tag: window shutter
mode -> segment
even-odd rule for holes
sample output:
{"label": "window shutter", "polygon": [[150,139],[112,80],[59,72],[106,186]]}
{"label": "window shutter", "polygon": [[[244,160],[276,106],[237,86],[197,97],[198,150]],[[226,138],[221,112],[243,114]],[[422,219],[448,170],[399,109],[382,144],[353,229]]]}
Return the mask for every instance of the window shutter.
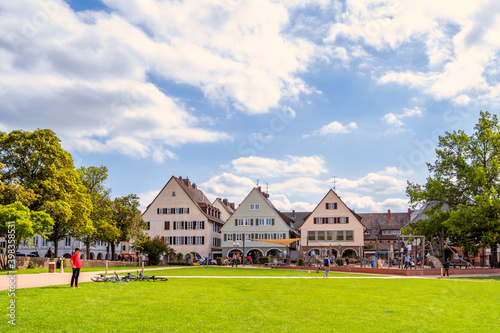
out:
{"label": "window shutter", "polygon": [[272,222],[273,227],[275,224],[275,219],[273,217]]}
{"label": "window shutter", "polygon": [[346,223],[349,223],[349,217],[346,217]]}
{"label": "window shutter", "polygon": [[201,229],[202,229],[206,228],[204,227],[205,223],[204,222],[206,221],[201,221]]}
{"label": "window shutter", "polygon": [[337,203],[334,203],[334,209],[337,209]]}
{"label": "window shutter", "polygon": [[238,224],[238,219],[235,219],[235,226],[239,225]]}
{"label": "window shutter", "polygon": [[160,209],[158,207],[157,210],[157,214],[160,214],[160,211],[159,213]]}
{"label": "window shutter", "polygon": [[206,244],[205,243],[205,238],[206,237],[202,236],[202,245]]}
{"label": "window shutter", "polygon": [[185,222],[186,221],[182,221],[181,224],[182,225],[181,229],[184,230],[186,229]]}
{"label": "window shutter", "polygon": [[170,236],[169,239],[169,244],[172,244],[172,236]]}
{"label": "window shutter", "polygon": [[224,233],[224,241],[227,241],[227,234]]}
{"label": "window shutter", "polygon": [[173,230],[176,230],[176,226],[177,224],[175,220],[173,223]]}
{"label": "window shutter", "polygon": [[189,214],[189,206],[187,209],[187,213]]}
{"label": "window shutter", "polygon": [[185,236],[184,239],[184,244],[188,244],[188,240],[186,239],[189,237]]}
{"label": "window shutter", "polygon": [[251,219],[250,221],[250,225],[253,226],[253,223],[254,219]]}
{"label": "window shutter", "polygon": [[314,224],[317,224],[317,218],[314,218],[313,221]]}
{"label": "window shutter", "polygon": [[326,203],[326,209],[329,209],[329,205],[330,204]]}

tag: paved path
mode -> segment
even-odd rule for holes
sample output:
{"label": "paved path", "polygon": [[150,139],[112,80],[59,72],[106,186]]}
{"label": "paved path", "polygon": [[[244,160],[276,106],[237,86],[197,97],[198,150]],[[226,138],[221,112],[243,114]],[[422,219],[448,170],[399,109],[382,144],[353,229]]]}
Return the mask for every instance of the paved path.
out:
{"label": "paved path", "polygon": [[[15,275],[15,279],[16,289],[26,288],[41,287],[65,284],[69,286],[71,279],[71,273],[41,273],[39,274],[25,274]],[[323,279],[322,273],[315,276],[298,276],[294,277],[268,276],[177,276],[161,275],[168,278],[181,278],[190,279],[194,278],[217,279]],[[362,276],[342,276],[338,277],[332,276],[328,279],[419,279],[432,279],[439,278],[439,276],[399,276],[395,275],[375,276],[370,276],[364,275]],[[80,272],[79,282],[90,282],[92,277],[99,274],[105,274],[105,271],[98,271],[94,272]],[[499,274],[490,275],[489,276],[469,274],[465,275],[450,276],[449,281],[472,281],[470,280],[464,280],[461,278],[474,277],[479,277],[500,276]],[[6,274],[0,277],[0,290],[8,290],[11,282]],[[146,269],[144,270],[149,271],[187,268],[196,269],[200,267],[162,267]],[[136,272],[137,268],[127,270],[120,270],[116,272]],[[231,267],[226,268],[231,270]],[[112,273],[110,270],[108,274]]]}

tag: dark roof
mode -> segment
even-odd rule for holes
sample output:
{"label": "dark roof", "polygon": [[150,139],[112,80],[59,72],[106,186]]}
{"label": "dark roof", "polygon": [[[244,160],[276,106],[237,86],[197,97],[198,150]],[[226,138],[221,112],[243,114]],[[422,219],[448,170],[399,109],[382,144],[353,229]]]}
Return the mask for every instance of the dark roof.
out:
{"label": "dark roof", "polygon": [[[409,213],[408,212],[404,213],[358,213],[361,218],[361,222],[370,233],[369,235],[365,235],[365,239],[375,239],[377,236],[381,236],[381,230],[399,230],[404,227],[409,219]],[[398,237],[395,234],[394,237]]]}
{"label": "dark roof", "polygon": [[231,208],[227,206],[221,198],[215,198],[217,199],[213,202],[215,203],[216,201],[220,203],[225,210],[231,215],[235,212],[231,209]]}
{"label": "dark roof", "polygon": [[312,212],[295,212],[291,211],[293,212],[283,212],[282,214],[286,215],[293,223],[294,221],[294,227],[297,231],[303,225],[311,213]]}

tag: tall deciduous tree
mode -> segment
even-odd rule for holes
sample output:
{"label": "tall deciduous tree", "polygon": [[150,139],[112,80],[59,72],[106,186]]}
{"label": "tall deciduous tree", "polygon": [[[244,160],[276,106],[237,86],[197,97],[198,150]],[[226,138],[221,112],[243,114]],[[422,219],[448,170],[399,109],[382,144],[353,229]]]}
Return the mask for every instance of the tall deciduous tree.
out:
{"label": "tall deciduous tree", "polygon": [[82,167],[78,169],[81,181],[87,189],[92,201],[92,211],[90,217],[93,223],[92,227],[83,231],[79,238],[86,244],[86,257],[90,259],[90,247],[97,241],[106,241],[110,239],[116,239],[120,236],[120,232],[113,220],[113,202],[110,198],[110,194],[111,190],[105,186],[108,175],[108,169],[104,166],[97,167],[92,166],[88,167]]}
{"label": "tall deciduous tree", "polygon": [[71,234],[79,233],[83,230],[90,228],[91,222],[89,218],[92,207],[92,202],[75,169],[71,155],[62,148],[59,140],[52,130],[45,129],[32,132],[17,130],[7,134],[0,131],[0,162],[5,166],[1,172],[4,182],[8,185],[17,184],[34,192],[36,198],[29,206],[30,210],[45,211],[54,219],[54,225],[48,239],[55,243],[55,254],[58,255],[58,242]]}
{"label": "tall deciduous tree", "polygon": [[[0,205],[0,237],[6,237],[10,246],[13,242],[14,247],[8,246],[7,253],[15,254],[21,242],[25,242],[27,244],[32,244],[33,237],[38,234],[45,238],[46,233],[51,231],[54,223],[53,219],[46,213],[42,211],[32,211],[20,202],[16,202],[8,205]],[[7,265],[7,259],[5,255],[0,262],[3,269],[5,269]]]}
{"label": "tall deciduous tree", "polygon": [[142,218],[139,208],[139,197],[133,194],[121,197],[114,198],[114,216],[113,218],[116,226],[120,232],[118,237],[109,240],[111,246],[112,256],[113,260],[115,257],[115,244],[122,241],[129,241],[133,242],[142,236],[142,232],[145,228],[145,224]]}
{"label": "tall deciduous tree", "polygon": [[[486,112],[481,112],[479,120],[472,135],[468,135],[463,131],[454,131],[439,138],[439,146],[436,151],[437,157],[435,163],[428,165],[431,175],[424,186],[409,184],[407,191],[413,204],[424,203],[431,203],[435,207],[426,213],[430,218],[420,224],[441,234],[445,233],[453,245],[463,246],[468,250],[475,250],[480,247],[491,248],[492,265],[498,268],[497,252],[500,235],[500,129],[497,116]],[[442,206],[447,206],[447,212],[443,212]]]}

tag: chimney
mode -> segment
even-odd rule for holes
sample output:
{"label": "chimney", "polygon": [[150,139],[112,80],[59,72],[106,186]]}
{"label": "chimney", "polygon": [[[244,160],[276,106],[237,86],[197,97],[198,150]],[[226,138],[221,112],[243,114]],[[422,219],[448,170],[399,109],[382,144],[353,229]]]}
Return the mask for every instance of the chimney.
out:
{"label": "chimney", "polygon": [[412,209],[408,208],[407,217],[407,222],[410,222],[411,216],[412,211],[410,210]]}
{"label": "chimney", "polygon": [[235,207],[235,203],[229,203],[229,207],[234,211],[236,210]]}
{"label": "chimney", "polygon": [[180,176],[178,177],[181,182],[183,181],[183,180],[182,176]]}
{"label": "chimney", "polygon": [[228,207],[229,207],[229,202],[227,198],[225,198],[222,200],[224,204]]}
{"label": "chimney", "polygon": [[197,185],[194,183],[192,183],[192,188],[197,189]]}
{"label": "chimney", "polygon": [[390,209],[389,208],[387,215],[387,219],[388,221],[391,220],[392,216]]}
{"label": "chimney", "polygon": [[295,210],[292,210],[292,218],[295,219],[296,217]]}

